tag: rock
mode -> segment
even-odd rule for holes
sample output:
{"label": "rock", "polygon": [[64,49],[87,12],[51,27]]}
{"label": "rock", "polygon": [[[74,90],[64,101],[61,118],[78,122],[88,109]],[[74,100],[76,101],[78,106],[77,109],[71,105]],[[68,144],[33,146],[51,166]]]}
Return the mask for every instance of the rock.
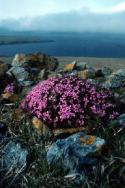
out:
{"label": "rock", "polygon": [[104,76],[101,69],[97,69],[99,70],[96,70],[95,75],[95,77],[104,77]]}
{"label": "rock", "polygon": [[117,119],[119,125],[124,125],[125,127],[125,114],[121,114],[123,115],[120,115]]}
{"label": "rock", "polygon": [[[77,70],[73,70],[71,73],[67,73],[67,75],[75,76],[79,75],[78,74]],[[65,75],[66,75],[66,74],[65,73]]]}
{"label": "rock", "polygon": [[32,120],[32,123],[35,128],[41,130],[43,135],[46,136],[50,133],[50,129],[40,120],[36,117],[35,116]]}
{"label": "rock", "polygon": [[89,82],[94,85],[99,85],[100,84],[99,80],[95,79],[88,79]]}
{"label": "rock", "polygon": [[80,71],[84,70],[88,68],[87,65],[87,63],[85,62],[77,62],[77,64],[76,68],[79,72]]}
{"label": "rock", "polygon": [[8,69],[8,65],[1,61],[0,62],[0,78],[5,74]]}
{"label": "rock", "polygon": [[18,109],[14,109],[11,114],[11,120],[12,118],[14,122],[18,122],[22,121],[22,118],[23,120],[26,116],[26,112],[25,114],[21,109],[17,108]]}
{"label": "rock", "polygon": [[66,179],[69,181],[72,181],[76,184],[80,186],[83,185],[83,184],[86,179],[85,175],[82,171],[82,173],[77,173],[66,175],[65,178]]}
{"label": "rock", "polygon": [[103,76],[106,76],[104,77],[111,75],[112,71],[109,67],[104,67],[101,69]]}
{"label": "rock", "polygon": [[24,87],[29,87],[34,85],[34,81],[27,80],[27,81],[20,82],[22,83],[20,84]]}
{"label": "rock", "polygon": [[36,117],[35,116],[32,120],[32,123],[34,127],[38,129],[42,129],[42,124],[44,124],[40,121],[42,120],[40,120]]}
{"label": "rock", "polygon": [[112,121],[111,124],[112,125],[117,127],[120,126],[125,127],[125,114],[123,114],[119,116],[118,115],[117,119]]}
{"label": "rock", "polygon": [[103,87],[108,89],[111,88],[117,88],[121,87],[125,85],[125,69],[122,70],[122,69],[119,70],[113,73],[109,76],[107,77],[106,81],[103,85]]}
{"label": "rock", "polygon": [[40,70],[45,68],[46,69],[52,71],[56,69],[58,65],[58,60],[55,58],[49,56],[45,54],[39,53],[35,53],[37,54],[26,54],[28,55],[22,54],[16,54],[16,55],[13,60],[12,65],[13,66],[29,67],[30,68],[38,68]]}
{"label": "rock", "polygon": [[95,78],[95,70],[92,68],[90,68],[83,71],[79,71],[78,73],[78,76],[83,79],[87,79],[92,78],[90,79]]}
{"label": "rock", "polygon": [[48,77],[47,76],[46,73],[47,75],[46,70],[47,69],[42,69],[39,73],[38,78],[38,80],[43,80]]}
{"label": "rock", "polygon": [[7,100],[11,102],[17,102],[19,98],[17,94],[11,93],[4,93],[3,95],[2,93],[2,98],[5,100]]}
{"label": "rock", "polygon": [[22,84],[23,86],[21,93],[21,96],[23,97],[27,96],[25,95],[27,94],[31,91],[33,86],[26,86],[25,83]]}
{"label": "rock", "polygon": [[28,72],[23,68],[18,66],[14,66],[16,67],[13,67],[10,69],[9,70],[7,73],[10,75],[14,75],[16,79],[20,82],[22,82],[28,80],[29,80],[30,76]]}
{"label": "rock", "polygon": [[40,69],[38,68],[34,68],[30,67],[29,71],[30,69],[30,73],[33,77],[37,77],[40,71]]}
{"label": "rock", "polygon": [[64,70],[66,72],[72,72],[76,67],[77,63],[78,62],[74,61],[72,63],[65,65]]}
{"label": "rock", "polygon": [[28,62],[27,61],[25,54],[16,54],[12,62],[12,66],[22,66],[26,63],[24,62]]}
{"label": "rock", "polygon": [[18,170],[22,168],[24,169],[26,167],[27,161],[28,153],[27,149],[23,148],[20,143],[16,142],[18,143],[11,141],[5,146],[3,153],[5,153],[2,156],[3,169],[6,169],[7,171],[11,169],[10,168]]}
{"label": "rock", "polygon": [[14,83],[14,81],[15,81],[13,77],[5,73],[4,75],[0,77],[0,93],[4,91],[5,87],[9,84]]}
{"label": "rock", "polygon": [[8,129],[5,123],[1,122],[0,123],[0,141],[7,137],[8,133]]}
{"label": "rock", "polygon": [[58,129],[54,129],[53,132],[55,137],[60,136],[63,134],[72,134],[78,132],[83,131],[86,129],[83,127],[79,127],[77,128],[70,128]]}
{"label": "rock", "polygon": [[51,145],[47,153],[47,160],[49,165],[55,168],[58,168],[63,169],[66,174],[82,173],[85,166],[90,165],[90,166],[98,164],[97,163],[97,157],[101,152],[102,149],[105,144],[105,140],[95,136],[89,136],[82,132],[79,132],[65,139],[60,139]]}

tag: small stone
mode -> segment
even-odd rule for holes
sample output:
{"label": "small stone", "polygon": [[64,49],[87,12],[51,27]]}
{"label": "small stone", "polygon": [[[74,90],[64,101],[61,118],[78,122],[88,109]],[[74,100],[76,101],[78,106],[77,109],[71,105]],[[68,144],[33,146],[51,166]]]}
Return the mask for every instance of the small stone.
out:
{"label": "small stone", "polygon": [[32,120],[32,123],[35,128],[42,131],[42,134],[45,136],[49,133],[50,129],[49,130],[48,126],[45,125],[41,120],[36,117],[35,116]]}
{"label": "small stone", "polygon": [[20,121],[26,116],[22,110],[18,108],[16,110],[15,108],[12,112],[11,117],[12,118],[14,122]]}
{"label": "small stone", "polygon": [[65,65],[64,70],[65,72],[69,72],[73,71],[76,67],[77,62],[75,61],[69,64]]}
{"label": "small stone", "polygon": [[118,115],[117,119],[113,120],[111,123],[111,125],[118,127],[119,126],[125,127],[125,114],[123,114],[119,116]]}
{"label": "small stone", "polygon": [[90,68],[83,71],[79,71],[78,73],[78,76],[83,79],[90,79],[95,78],[95,70],[92,68]]}
{"label": "small stone", "polygon": [[44,80],[46,76],[46,70],[44,69],[42,69],[39,74],[38,77],[39,80]]}
{"label": "small stone", "polygon": [[79,72],[80,71],[87,69],[87,63],[85,62],[78,62],[76,68]]}
{"label": "small stone", "polygon": [[32,120],[33,126],[38,129],[42,129],[42,121],[40,120],[36,117],[35,116]]}
{"label": "small stone", "polygon": [[106,76],[104,77],[111,75],[112,71],[109,67],[104,67],[101,69],[103,76]]}
{"label": "small stone", "polygon": [[120,125],[124,125],[125,127],[125,114],[120,115],[117,119],[117,121],[118,121]]}
{"label": "small stone", "polygon": [[8,69],[8,65],[1,61],[0,62],[0,77],[3,76]]}
{"label": "small stone", "polygon": [[27,80],[27,81],[20,82],[23,87],[28,87],[34,85],[34,81]]}
{"label": "small stone", "polygon": [[80,186],[81,185],[83,184],[86,178],[84,173],[73,173],[75,174],[70,174],[65,176],[65,180],[66,179],[69,181],[71,181]]}
{"label": "small stone", "polygon": [[19,98],[17,94],[11,93],[4,93],[3,95],[2,93],[2,98],[5,100],[7,100],[11,102],[17,102]]}
{"label": "small stone", "polygon": [[63,134],[71,134],[76,133],[82,131],[86,130],[85,129],[84,127],[79,127],[77,128],[72,128],[58,129],[54,129],[53,131],[55,138],[57,136],[61,136]]}

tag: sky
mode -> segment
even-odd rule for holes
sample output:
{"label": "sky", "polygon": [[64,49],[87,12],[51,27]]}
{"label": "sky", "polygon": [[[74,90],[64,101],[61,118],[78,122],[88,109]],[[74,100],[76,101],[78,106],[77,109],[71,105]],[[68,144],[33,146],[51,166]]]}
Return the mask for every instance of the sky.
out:
{"label": "sky", "polygon": [[6,28],[12,30],[48,30],[71,31],[92,31],[121,32],[125,33],[124,19],[125,21],[125,0],[20,0],[22,1],[14,0],[0,0],[0,28]]}

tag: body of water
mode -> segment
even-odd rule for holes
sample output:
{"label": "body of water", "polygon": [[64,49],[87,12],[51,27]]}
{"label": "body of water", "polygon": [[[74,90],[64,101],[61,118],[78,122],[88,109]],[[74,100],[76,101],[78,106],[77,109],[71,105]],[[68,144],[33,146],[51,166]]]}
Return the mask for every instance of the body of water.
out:
{"label": "body of water", "polygon": [[[12,44],[0,45],[0,56],[13,56],[17,53],[30,53],[41,52],[46,53],[53,56],[71,56],[98,57],[106,57],[121,58],[125,57],[125,35],[112,34],[96,33],[62,33],[50,32],[52,33],[46,32],[41,32],[37,33],[31,33],[28,35],[28,33],[21,33],[21,35],[26,35],[36,36],[40,38],[42,41],[42,39],[47,40],[53,40],[54,42],[37,43],[17,44]],[[16,36],[17,34],[20,38],[20,34],[15,33]]]}

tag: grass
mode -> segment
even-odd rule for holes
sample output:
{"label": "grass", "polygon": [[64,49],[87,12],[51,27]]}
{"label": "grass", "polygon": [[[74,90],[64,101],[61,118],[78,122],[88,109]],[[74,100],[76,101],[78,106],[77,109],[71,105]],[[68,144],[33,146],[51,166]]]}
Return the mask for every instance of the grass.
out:
{"label": "grass", "polygon": [[[27,167],[18,171],[12,171],[6,172],[0,171],[0,176],[1,180],[0,183],[0,187],[4,188],[34,188],[38,187],[43,188],[77,188],[78,186],[73,182],[69,181],[64,178],[64,173],[59,169],[50,169],[47,163],[46,158],[46,146],[49,145],[48,139],[43,136],[40,131],[39,131],[32,127],[31,119],[28,115],[15,119],[14,120],[12,114],[14,109],[6,107],[0,106],[0,121],[5,122],[8,126],[10,135],[10,139],[14,140],[15,139],[20,141],[27,148],[29,152],[29,156],[27,162]],[[107,143],[107,147],[103,151],[103,157],[100,162],[97,166],[92,168],[89,172],[89,174],[81,188],[124,188],[125,182],[125,129],[118,130],[121,128],[115,128],[111,125],[107,125],[99,129],[95,130],[94,134],[101,137],[105,139]],[[2,152],[3,146],[8,142],[8,138],[4,142],[0,143],[0,157]]]}

